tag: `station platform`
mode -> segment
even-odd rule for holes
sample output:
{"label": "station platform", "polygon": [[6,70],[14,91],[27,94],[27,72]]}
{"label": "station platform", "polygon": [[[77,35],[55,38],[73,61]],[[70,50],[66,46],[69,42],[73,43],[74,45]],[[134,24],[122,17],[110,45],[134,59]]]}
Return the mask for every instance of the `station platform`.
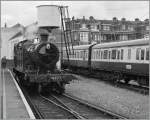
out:
{"label": "station platform", "polygon": [[1,73],[0,86],[0,91],[1,97],[0,101],[1,105],[0,106],[1,119],[35,119],[34,115],[24,96],[19,86],[15,80],[10,70],[8,69],[1,69]]}

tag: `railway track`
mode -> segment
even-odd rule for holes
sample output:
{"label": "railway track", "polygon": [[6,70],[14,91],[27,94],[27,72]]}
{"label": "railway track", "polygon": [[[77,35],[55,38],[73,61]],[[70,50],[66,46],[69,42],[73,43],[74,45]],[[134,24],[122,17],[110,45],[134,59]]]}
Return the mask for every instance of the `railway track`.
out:
{"label": "railway track", "polygon": [[[140,86],[131,84],[127,84],[120,82],[114,83],[110,82],[107,80],[108,81],[102,80],[103,81],[109,84],[114,85],[120,88],[127,89],[141,94],[148,95],[149,95],[149,87],[144,86]],[[85,75],[83,74],[81,75],[80,73],[74,72],[67,70],[67,72],[77,75],[84,76],[85,77],[89,76],[87,77],[90,78],[99,79],[97,77],[89,75]]]}
{"label": "railway track", "polygon": [[56,103],[51,100],[44,97],[45,96],[38,95],[40,96],[32,96],[31,99],[32,103],[33,103],[36,110],[36,112],[37,110],[39,115],[40,113],[40,117],[41,115],[43,119],[81,119],[81,118],[70,111],[64,107],[59,105],[59,104]]}
{"label": "railway track", "polygon": [[36,118],[37,119],[127,119],[126,117],[116,114],[103,108],[100,108],[80,99],[66,94],[62,95],[52,95],[46,96],[40,95],[36,93],[29,93],[27,89],[26,91],[24,88],[22,88],[23,92],[25,95],[28,102],[29,103]]}
{"label": "railway track", "polygon": [[60,105],[61,106],[62,106],[70,111],[81,119],[127,119],[126,117],[116,114],[103,108],[100,108],[90,104],[84,101],[79,99],[72,96],[70,96],[66,94],[62,95],[53,95],[46,97],[43,98],[47,99],[49,102],[49,100],[55,102],[55,103]]}
{"label": "railway track", "polygon": [[116,114],[103,108],[100,108],[90,104],[84,101],[74,97],[66,94],[62,95],[53,95],[45,96],[33,93],[35,95],[26,93],[27,99],[35,115],[36,119],[127,119],[126,117]]}
{"label": "railway track", "polygon": [[130,84],[125,84],[120,82],[120,83],[117,84],[117,87],[128,89],[134,91],[145,95],[149,95],[149,87],[141,86],[134,85]]}
{"label": "railway track", "polygon": [[21,88],[26,98],[26,99],[30,105],[31,108],[37,120],[38,119],[83,119],[83,118],[75,114],[71,111],[70,111],[64,107],[56,103],[51,100],[49,100],[43,96],[37,93],[36,91],[32,90],[33,91],[32,93],[30,89],[27,89],[22,86]]}

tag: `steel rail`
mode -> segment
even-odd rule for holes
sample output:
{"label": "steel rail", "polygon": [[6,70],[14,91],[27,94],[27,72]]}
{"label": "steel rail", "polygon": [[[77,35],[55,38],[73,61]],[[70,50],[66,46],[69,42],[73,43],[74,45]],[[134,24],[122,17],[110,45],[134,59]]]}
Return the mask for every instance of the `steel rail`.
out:
{"label": "steel rail", "polygon": [[44,96],[40,95],[42,98],[48,101],[62,109],[65,110],[73,115],[75,118],[80,119],[86,119],[81,116],[77,114],[73,111],[64,107],[65,106],[62,106],[53,101],[48,98],[47,98]]}
{"label": "steel rail", "polygon": [[34,104],[30,98],[25,91],[24,91],[28,101],[29,102],[32,109],[33,110],[36,117],[36,119],[44,119],[44,116],[38,109]]}
{"label": "steel rail", "polygon": [[98,107],[88,102],[75,97],[67,94],[63,94],[64,96],[76,101],[81,103],[82,104],[86,105],[100,111],[105,113],[106,114],[111,115],[113,118],[118,119],[130,119],[126,117],[115,113],[111,111],[106,109],[107,108],[99,107]]}
{"label": "steel rail", "polygon": [[79,117],[81,119],[87,119],[81,115],[80,114],[69,107],[58,98],[56,96],[52,95],[50,95],[54,98],[61,104],[66,108],[71,111],[72,111],[72,113]]}

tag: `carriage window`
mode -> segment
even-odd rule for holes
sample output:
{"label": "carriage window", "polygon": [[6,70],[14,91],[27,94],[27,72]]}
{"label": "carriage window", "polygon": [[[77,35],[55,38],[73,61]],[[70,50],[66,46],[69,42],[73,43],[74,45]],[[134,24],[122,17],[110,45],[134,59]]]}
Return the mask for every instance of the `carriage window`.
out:
{"label": "carriage window", "polygon": [[87,58],[87,52],[85,50],[85,58]]}
{"label": "carriage window", "polygon": [[92,57],[94,60],[94,50],[92,53]]}
{"label": "carriage window", "polygon": [[77,58],[81,57],[79,56],[80,54],[78,50],[77,54],[78,54]]}
{"label": "carriage window", "polygon": [[117,59],[120,59],[120,50],[118,50],[117,55]]}
{"label": "carriage window", "polygon": [[85,58],[85,51],[82,51],[82,58]]}
{"label": "carriage window", "polygon": [[78,51],[78,58],[80,58],[80,51]]}
{"label": "carriage window", "polygon": [[139,60],[140,52],[140,48],[137,48],[136,53],[136,60]]}
{"label": "carriage window", "polygon": [[72,59],[73,57],[72,53],[71,55],[70,55]]}
{"label": "carriage window", "polygon": [[94,59],[96,59],[96,51],[94,51]]}
{"label": "carriage window", "polygon": [[74,58],[74,53],[73,51],[72,58]]}
{"label": "carriage window", "polygon": [[75,58],[77,58],[77,50],[75,53]]}
{"label": "carriage window", "polygon": [[104,57],[102,58],[107,59],[108,57],[108,50],[104,50]]}
{"label": "carriage window", "polygon": [[103,59],[103,51],[101,51],[101,59]]}
{"label": "carriage window", "polygon": [[77,52],[75,52],[75,58],[77,58]]}
{"label": "carriage window", "polygon": [[146,48],[146,60],[149,60],[149,48]]}
{"label": "carriage window", "polygon": [[111,51],[109,51],[108,59],[112,58],[111,57]]}
{"label": "carriage window", "polygon": [[80,58],[82,58],[82,51],[78,52],[80,53]]}
{"label": "carriage window", "polygon": [[132,59],[131,58],[131,49],[128,49],[128,60]]}
{"label": "carriage window", "polygon": [[96,59],[100,58],[99,57],[99,51],[97,49],[96,54]]}
{"label": "carriage window", "polygon": [[99,60],[101,56],[101,51],[99,49]]}
{"label": "carriage window", "polygon": [[74,58],[78,57],[77,56],[77,52],[75,50],[74,54]]}
{"label": "carriage window", "polygon": [[76,51],[74,51],[74,58],[76,58]]}
{"label": "carriage window", "polygon": [[143,49],[141,49],[141,60],[144,60],[145,50]]}
{"label": "carriage window", "polygon": [[112,50],[112,56],[111,57],[112,59],[116,59],[116,50]]}
{"label": "carriage window", "polygon": [[81,55],[80,55],[82,59],[83,57],[83,51],[81,51]]}
{"label": "carriage window", "polygon": [[123,60],[123,57],[124,51],[125,50],[121,49],[121,60]]}

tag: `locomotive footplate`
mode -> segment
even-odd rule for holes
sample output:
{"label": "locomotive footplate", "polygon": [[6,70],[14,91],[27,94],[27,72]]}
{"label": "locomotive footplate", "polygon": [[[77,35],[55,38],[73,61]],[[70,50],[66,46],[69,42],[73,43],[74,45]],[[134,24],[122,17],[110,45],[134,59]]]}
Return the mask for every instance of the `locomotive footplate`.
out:
{"label": "locomotive footplate", "polygon": [[77,79],[71,74],[42,74],[36,75],[36,76],[32,74],[31,76],[30,74],[30,79],[31,77],[30,82],[42,83],[41,82],[49,83],[52,82],[62,82],[68,84],[70,80],[71,81],[75,79]]}

